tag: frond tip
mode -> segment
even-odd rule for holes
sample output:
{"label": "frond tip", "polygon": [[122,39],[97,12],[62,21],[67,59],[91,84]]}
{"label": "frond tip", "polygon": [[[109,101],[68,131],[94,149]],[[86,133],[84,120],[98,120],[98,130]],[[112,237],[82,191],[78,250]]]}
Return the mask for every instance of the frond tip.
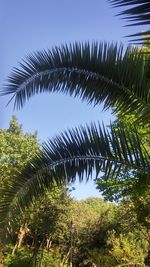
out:
{"label": "frond tip", "polygon": [[[118,15],[121,15],[123,18],[124,19],[128,21],[130,23],[126,25],[129,26],[135,26],[146,25],[150,25],[150,1],[148,0],[108,0],[112,5],[112,6],[120,8],[121,7],[125,7],[129,6],[129,8],[127,8],[119,13]],[[138,35],[139,39],[135,39],[131,41],[135,42],[139,42],[141,45],[143,42],[143,38],[142,40],[140,31],[139,33],[134,34],[129,36],[137,37]],[[145,43],[150,41],[150,31],[148,30],[146,30],[142,35],[144,35]]]}

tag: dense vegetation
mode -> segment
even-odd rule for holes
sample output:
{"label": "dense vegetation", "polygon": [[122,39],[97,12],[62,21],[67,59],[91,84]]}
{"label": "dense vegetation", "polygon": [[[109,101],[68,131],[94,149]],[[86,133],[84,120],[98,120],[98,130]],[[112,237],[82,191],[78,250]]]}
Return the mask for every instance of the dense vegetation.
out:
{"label": "dense vegetation", "polygon": [[[121,200],[118,204],[107,202],[100,198],[90,198],[78,201],[71,198],[66,184],[58,188],[55,184],[51,191],[45,191],[44,195],[34,201],[30,207],[20,214],[14,210],[15,222],[7,231],[7,239],[1,251],[3,254],[3,262],[4,266],[40,266],[67,267],[72,263],[74,267],[83,266],[101,266],[105,267],[118,266],[146,266],[144,262],[148,261],[148,257],[150,240],[149,213],[147,214],[149,207],[149,197],[145,198],[140,198],[138,203],[129,197]],[[26,164],[34,156],[34,152],[39,154],[39,147],[36,134],[23,133],[22,129],[15,118],[13,117],[7,130],[1,130],[1,152],[3,160],[0,163],[0,170],[3,175],[1,180],[2,186],[1,193],[7,190],[7,185],[11,179],[17,179],[18,173],[23,168],[22,163]],[[143,205],[141,209],[138,207]]]}

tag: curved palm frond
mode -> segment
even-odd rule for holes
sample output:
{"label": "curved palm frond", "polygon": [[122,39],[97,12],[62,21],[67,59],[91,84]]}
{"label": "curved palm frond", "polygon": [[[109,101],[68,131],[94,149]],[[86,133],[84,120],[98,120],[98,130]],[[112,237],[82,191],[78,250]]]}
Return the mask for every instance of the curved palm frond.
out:
{"label": "curved palm frond", "polygon": [[69,130],[57,136],[52,140],[44,144],[41,155],[34,159],[15,180],[10,181],[6,188],[4,188],[4,194],[1,193],[2,196],[0,200],[0,211],[1,225],[6,224],[6,222],[13,223],[16,219],[12,216],[16,210],[18,211],[23,210],[42,193],[44,192],[46,188],[50,188],[54,182],[59,185],[65,182],[74,182],[78,174],[80,182],[82,181],[85,174],[87,181],[94,174],[97,178],[101,171],[105,174],[106,179],[112,178],[112,173],[115,178],[121,170],[140,170],[140,172],[144,174],[150,172],[150,157],[144,146],[140,142],[136,129],[129,132],[122,127],[118,127],[117,131],[111,127],[108,131],[99,125],[91,124],[92,126],[80,127],[73,130]]}
{"label": "curved palm frond", "polygon": [[[130,22],[129,23],[127,26],[132,26],[149,25],[150,23],[150,1],[148,0],[109,0],[109,2],[111,2],[113,6],[118,7],[124,7],[131,6],[131,7],[126,9],[123,11],[118,14],[124,17],[123,18]],[[146,30],[141,33],[137,33],[129,36],[135,37],[139,37],[140,38],[136,39],[130,41],[139,42],[140,45],[141,44],[142,44],[144,40],[145,45],[147,42],[149,45],[150,37],[150,30]],[[143,37],[144,35],[144,39]]]}
{"label": "curved palm frond", "polygon": [[26,101],[33,95],[43,92],[59,92],[69,94],[74,97],[79,97],[89,103],[97,104],[104,103],[104,108],[115,107],[116,111],[121,110],[124,112],[135,111],[141,115],[146,107],[150,112],[150,95],[149,84],[146,76],[147,70],[143,55],[135,47],[133,50],[127,49],[125,53],[123,51],[123,47],[112,44],[111,45],[104,43],[94,43],[90,44],[88,42],[84,44],[80,43],[76,43],[55,48],[51,50],[38,52],[27,57],[26,61],[23,62],[20,69],[14,69],[14,70],[9,78],[9,82],[2,94],[13,94],[13,98],[15,98],[15,107],[21,108]]}

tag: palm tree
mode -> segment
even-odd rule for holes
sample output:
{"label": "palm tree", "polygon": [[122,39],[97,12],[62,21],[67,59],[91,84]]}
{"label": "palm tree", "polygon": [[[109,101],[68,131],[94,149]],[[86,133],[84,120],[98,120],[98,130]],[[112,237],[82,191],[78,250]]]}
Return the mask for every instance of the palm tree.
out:
{"label": "palm tree", "polygon": [[[119,15],[123,16],[123,18],[130,22],[129,23],[127,26],[131,26],[148,25],[150,24],[150,1],[148,0],[107,0],[115,7],[125,7],[129,6],[130,7],[126,9],[119,13]],[[139,32],[129,36],[135,38],[137,38],[130,41],[135,42],[141,44],[142,44],[144,40],[145,45],[147,42],[149,46],[150,36],[150,30],[147,30],[143,32]]]}
{"label": "palm tree", "polygon": [[[74,97],[79,97],[91,104],[97,105],[104,102],[104,109],[112,107],[114,112],[121,111],[123,115],[133,112],[137,115],[138,123],[149,123],[150,102],[149,75],[150,62],[144,60],[144,56],[139,49],[128,49],[123,53],[123,46],[111,45],[104,43],[77,43],[73,44],[56,47],[51,50],[38,52],[29,56],[21,65],[21,69],[14,69],[9,79],[9,83],[3,94],[12,94],[15,99],[15,107],[19,108],[23,106],[26,100],[37,93],[48,92],[58,92],[67,93]],[[40,155],[33,160],[15,180],[11,180],[5,189],[2,190],[3,196],[0,201],[0,214],[2,225],[7,222],[11,223],[15,222],[14,212],[24,210],[38,195],[43,193],[46,188],[50,188],[54,181],[58,184],[75,181],[77,174],[81,182],[85,174],[87,181],[96,170],[96,178],[102,170],[107,180],[112,174],[115,178],[121,170],[127,171],[132,170],[139,172],[146,180],[150,172],[150,158],[144,144],[141,143],[138,129],[134,126],[129,130],[125,130],[123,126],[118,127],[117,132],[112,126],[108,129],[100,125],[93,124],[89,126],[76,128],[65,132],[44,144]]]}
{"label": "palm tree", "polygon": [[8,84],[3,93],[6,94],[14,94],[10,101],[15,97],[15,102],[14,106],[18,108],[23,107],[24,103],[33,95],[44,92],[60,92],[75,97],[79,97],[91,104],[96,105],[102,102],[104,103],[104,109],[107,109],[112,106],[115,112],[120,111],[124,114],[133,111],[140,115],[139,118],[145,119],[146,114],[149,109],[149,86],[148,81],[149,61],[145,62],[141,50],[136,48],[130,49],[128,47],[124,53],[122,45],[102,43],[76,43],[68,45],[63,45],[60,47],[56,47],[51,50],[45,51],[45,50],[29,55],[23,63],[20,63],[21,67],[20,69],[15,68],[8,80]]}

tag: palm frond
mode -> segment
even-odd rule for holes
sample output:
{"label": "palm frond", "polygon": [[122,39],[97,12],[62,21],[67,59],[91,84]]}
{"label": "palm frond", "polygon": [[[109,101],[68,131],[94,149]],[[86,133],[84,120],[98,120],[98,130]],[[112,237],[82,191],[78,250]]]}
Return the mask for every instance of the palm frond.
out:
{"label": "palm frond", "polygon": [[[130,23],[126,26],[132,26],[149,25],[150,23],[150,1],[148,0],[109,0],[114,7],[124,7],[131,6],[131,7],[126,9],[119,13],[119,15],[123,16],[123,18],[127,20]],[[149,44],[150,38],[150,30],[146,30],[141,33],[137,33],[129,36],[135,37],[139,36],[140,37],[141,35],[144,36],[144,42]],[[131,41],[140,43],[141,45],[143,42],[143,38],[138,38],[140,39],[135,39],[131,40]]]}
{"label": "palm frond", "polygon": [[26,101],[33,95],[44,92],[59,92],[86,100],[88,103],[96,105],[103,102],[105,110],[106,109],[114,106],[116,111],[121,110],[123,112],[136,111],[138,115],[146,108],[150,108],[149,84],[148,84],[146,75],[147,71],[146,65],[144,62],[144,56],[136,49],[123,51],[123,47],[112,44],[110,45],[106,43],[91,43],[93,44],[88,43],[76,43],[55,48],[51,50],[38,52],[28,56],[26,60],[21,64],[21,68],[13,71],[9,78],[8,84],[2,94],[13,94],[13,98],[15,98],[15,107],[19,108],[23,106]]}
{"label": "palm frond", "polygon": [[56,137],[43,145],[42,154],[33,160],[15,180],[10,181],[6,188],[1,190],[0,211],[1,225],[7,225],[7,222],[12,223],[16,220],[13,216],[15,211],[24,211],[25,207],[27,207],[41,194],[47,189],[50,189],[53,184],[54,183],[58,184],[74,182],[78,177],[81,182],[85,176],[87,180],[94,174],[97,178],[102,170],[107,180],[108,178],[113,176],[117,176],[120,170],[133,170],[131,169],[139,170],[142,174],[150,172],[150,158],[144,146],[140,142],[136,129],[132,129],[130,132],[126,131],[121,126],[117,128],[117,132],[112,126],[109,130],[99,125],[91,124],[90,126],[82,127],[67,131]]}

